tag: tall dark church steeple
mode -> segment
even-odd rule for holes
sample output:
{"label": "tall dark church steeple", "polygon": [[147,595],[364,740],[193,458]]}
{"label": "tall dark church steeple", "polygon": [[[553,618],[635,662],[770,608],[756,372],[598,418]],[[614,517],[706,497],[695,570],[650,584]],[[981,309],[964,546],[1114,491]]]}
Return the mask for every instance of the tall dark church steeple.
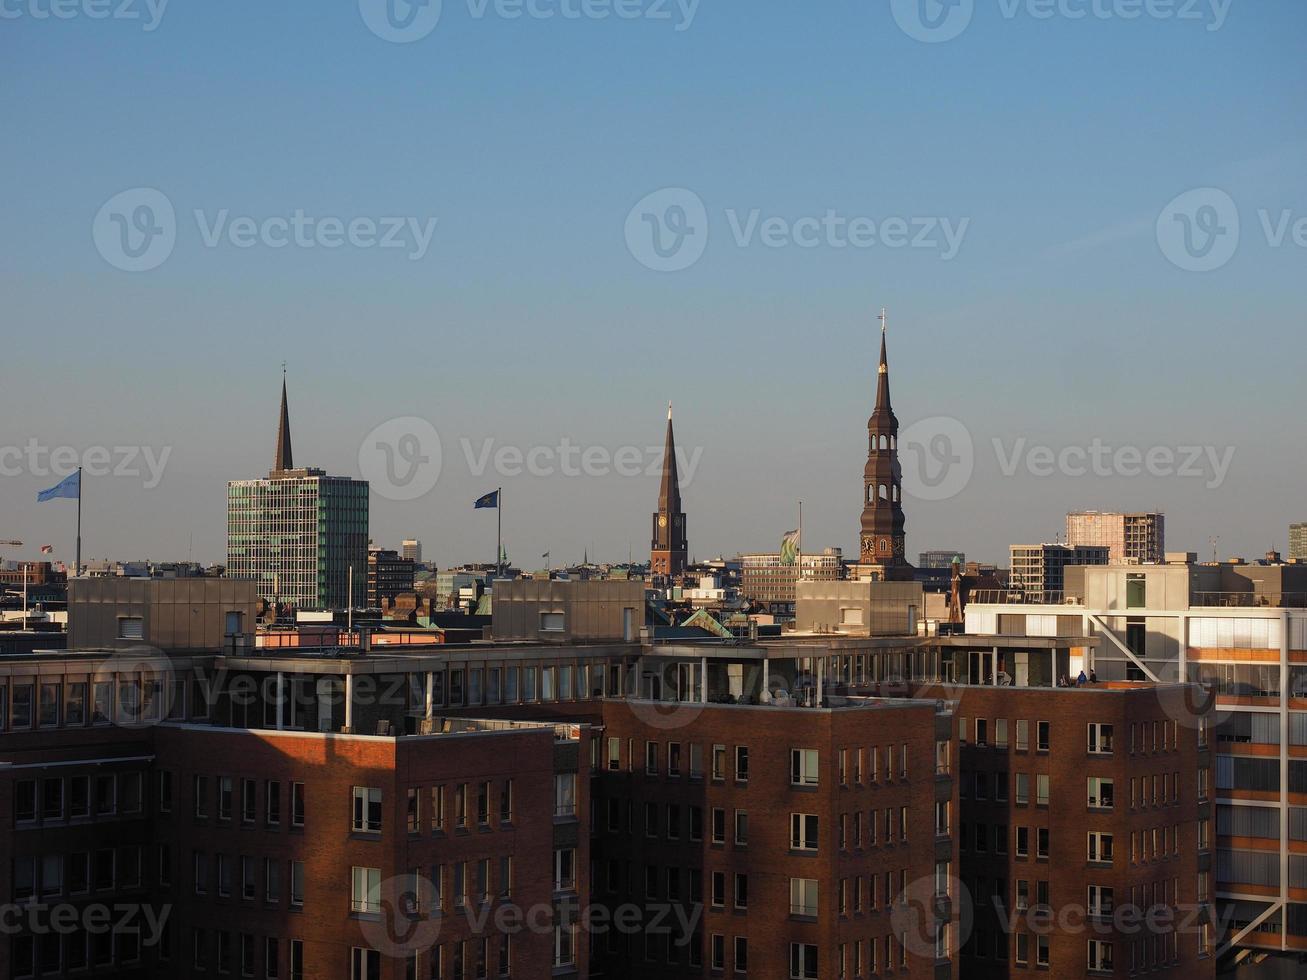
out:
{"label": "tall dark church steeple", "polygon": [[898,456],[898,421],[891,406],[886,341],[886,315],[883,309],[880,315],[882,331],[875,408],[868,422],[869,448],[864,474],[864,496],[860,530],[860,564],[882,566],[884,578],[891,579],[911,574],[905,555],[905,521],[902,505],[901,472]]}
{"label": "tall dark church steeple", "polygon": [[276,448],[276,454],[273,473],[289,471],[294,468],[288,411],[287,393],[285,372],[283,368],[283,386],[281,395],[280,414]]}
{"label": "tall dark church steeple", "polygon": [[686,570],[688,553],[685,516],[682,512],[678,469],[675,448],[672,418],[672,408],[669,402],[662,476],[657,512],[653,516],[653,527],[650,570],[653,576],[671,577],[682,574]]}

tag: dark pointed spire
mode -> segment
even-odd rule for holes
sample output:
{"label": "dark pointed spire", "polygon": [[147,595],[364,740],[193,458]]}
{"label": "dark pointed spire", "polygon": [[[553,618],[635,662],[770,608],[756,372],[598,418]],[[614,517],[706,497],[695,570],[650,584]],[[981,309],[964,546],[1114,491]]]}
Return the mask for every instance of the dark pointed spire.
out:
{"label": "dark pointed spire", "polygon": [[892,413],[888,374],[886,335],[887,318],[886,312],[883,308],[879,316],[882,329],[878,375],[877,393],[875,409],[878,414],[883,411]]}
{"label": "dark pointed spire", "polygon": [[293,470],[293,457],[289,421],[285,368],[283,364],[283,384],[281,396],[280,413],[275,462],[273,472]]}
{"label": "dark pointed spire", "polygon": [[678,469],[675,449],[672,416],[672,405],[669,401],[667,420],[662,480],[659,499],[659,511],[672,514],[681,512],[681,504]]}

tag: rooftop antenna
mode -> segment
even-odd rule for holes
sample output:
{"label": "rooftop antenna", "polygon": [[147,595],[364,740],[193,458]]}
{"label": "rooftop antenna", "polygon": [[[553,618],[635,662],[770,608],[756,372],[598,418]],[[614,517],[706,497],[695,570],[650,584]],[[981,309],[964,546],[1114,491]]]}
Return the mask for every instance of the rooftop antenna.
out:
{"label": "rooftop antenna", "polygon": [[1218,559],[1217,546],[1220,539],[1219,534],[1210,538],[1210,543],[1212,547],[1212,560],[1213,564],[1218,563]]}

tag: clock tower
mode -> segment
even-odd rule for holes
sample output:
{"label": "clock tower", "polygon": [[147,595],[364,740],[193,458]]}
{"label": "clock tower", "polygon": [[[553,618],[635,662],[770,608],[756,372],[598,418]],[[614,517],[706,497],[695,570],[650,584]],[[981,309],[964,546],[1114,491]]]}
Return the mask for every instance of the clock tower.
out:
{"label": "clock tower", "polygon": [[669,578],[681,575],[687,567],[687,552],[686,519],[681,507],[678,469],[675,449],[671,406],[669,402],[662,476],[657,512],[653,516],[650,570],[653,577]]}
{"label": "clock tower", "polygon": [[875,407],[868,423],[869,450],[864,472],[864,492],[860,528],[860,564],[870,576],[884,580],[912,579],[912,569],[905,559],[905,520],[902,506],[901,471],[898,455],[898,421],[891,406],[886,345],[886,315],[883,309],[880,315],[882,332]]}

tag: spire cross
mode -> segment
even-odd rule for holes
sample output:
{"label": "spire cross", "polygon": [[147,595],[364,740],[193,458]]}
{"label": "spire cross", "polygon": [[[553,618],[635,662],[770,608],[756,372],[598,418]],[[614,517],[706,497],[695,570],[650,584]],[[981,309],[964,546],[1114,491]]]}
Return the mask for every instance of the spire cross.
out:
{"label": "spire cross", "polygon": [[883,307],[878,317],[881,325],[882,333],[886,333],[887,321],[887,313],[886,308]]}

